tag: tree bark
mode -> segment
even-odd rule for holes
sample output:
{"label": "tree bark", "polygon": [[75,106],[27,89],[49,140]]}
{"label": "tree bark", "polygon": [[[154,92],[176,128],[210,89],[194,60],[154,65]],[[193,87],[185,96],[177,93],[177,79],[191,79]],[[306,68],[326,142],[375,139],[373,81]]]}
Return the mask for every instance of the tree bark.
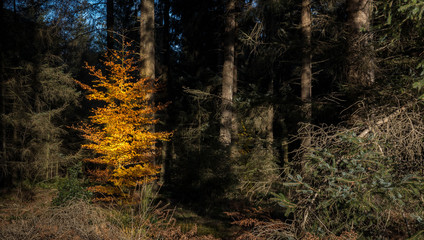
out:
{"label": "tree bark", "polygon": [[228,0],[227,5],[226,22],[224,40],[224,61],[222,73],[223,77],[222,82],[222,113],[221,117],[220,138],[220,142],[225,146],[229,146],[231,143],[232,133],[231,135],[232,129],[233,101],[234,81],[235,39],[235,0]]}
{"label": "tree bark", "polygon": [[[3,114],[5,114],[5,100],[4,95],[5,97],[4,82],[4,54],[3,43],[3,39],[1,39],[0,48],[0,117],[1,139],[1,144],[2,160],[6,162],[6,133],[5,126],[3,118]],[[0,0],[0,32],[4,32],[4,22],[3,15],[4,1]]]}
{"label": "tree bark", "polygon": [[[171,63],[170,58],[171,51],[170,42],[170,16],[169,18],[170,10],[170,0],[164,0],[163,18],[164,22],[163,35],[163,42],[164,50],[163,48],[164,62],[164,71],[163,75],[167,85],[167,96],[171,102],[175,102],[175,85],[170,73],[171,68],[170,63]],[[164,158],[163,169],[164,181],[165,185],[171,185],[171,161],[174,161],[175,152],[173,140],[172,139],[169,141],[164,143]],[[167,109],[168,116],[167,123],[168,128],[169,126],[169,131],[173,131],[175,124],[175,120],[176,118],[174,109],[170,108],[172,109]]]}
{"label": "tree bark", "polygon": [[[312,102],[311,104],[312,96],[312,63],[311,42],[312,30],[311,1],[309,0],[302,0],[301,23],[301,27],[303,39],[302,54],[301,84],[301,91],[302,111],[304,122],[308,124],[311,122],[312,112]],[[301,135],[303,135],[301,145],[302,149],[308,149],[311,144],[311,137],[309,133],[309,127],[305,127],[302,131],[307,131]],[[304,155],[302,160],[305,160],[307,152],[306,150]]]}
{"label": "tree bark", "polygon": [[[266,146],[268,151],[273,152],[274,150],[274,124],[275,112],[274,103],[271,101],[267,107],[267,115],[266,120],[264,124],[266,125]],[[270,81],[268,88],[268,95],[270,96],[274,96],[275,92],[274,86],[275,78],[274,80],[274,75],[272,72],[271,76]],[[273,72],[273,70],[270,71]]]}
{"label": "tree bark", "polygon": [[155,78],[155,29],[154,4],[154,0],[142,0],[141,3],[140,31],[140,47],[141,67],[140,71],[141,77],[145,77],[153,79]]}
{"label": "tree bark", "polygon": [[[140,77],[143,78],[155,79],[155,15],[154,0],[142,0],[140,8],[140,73]],[[150,162],[155,165],[159,165],[158,160],[155,156],[151,156]],[[146,96],[149,99],[150,103],[154,104],[155,98],[154,94],[150,94]],[[152,133],[156,132],[155,125],[151,125],[150,130]],[[152,117],[156,118],[155,113]],[[161,178],[165,178],[162,175]]]}
{"label": "tree bark", "polygon": [[374,50],[372,46],[372,35],[370,31],[372,12],[373,0],[347,0],[347,14],[348,40],[347,76],[347,81],[350,85],[363,86],[370,86],[375,80],[375,67]]}
{"label": "tree bark", "polygon": [[107,17],[106,21],[107,29],[107,49],[109,50],[113,49],[114,37],[113,38],[114,30],[114,4],[113,0],[107,0]]}
{"label": "tree bark", "polygon": [[171,78],[170,73],[170,61],[171,47],[170,43],[171,39],[170,34],[170,0],[165,0],[164,2],[163,17],[164,24],[163,31],[163,52],[164,70],[165,78],[167,82],[169,95],[174,97],[173,91],[175,91],[175,87]]}
{"label": "tree bark", "polygon": [[310,121],[312,112],[311,114],[312,80],[312,66],[311,61],[312,57],[311,50],[311,17],[310,0],[303,0],[302,4],[301,25],[303,38],[302,61],[301,78],[301,99],[303,103],[303,109],[304,117],[306,121]]}
{"label": "tree bark", "polygon": [[2,71],[1,70],[0,83],[0,94],[1,92],[0,101],[0,118],[1,138],[1,150],[2,154],[1,157],[3,161],[6,161],[7,157],[7,143],[6,126],[5,122],[4,117],[3,117],[6,112],[5,109],[5,91],[4,80]]}
{"label": "tree bark", "polygon": [[[232,114],[231,119],[232,117],[231,124],[232,124],[231,129],[231,159],[234,159],[239,156],[239,150],[237,144],[236,144],[239,140],[239,132],[238,115],[236,111],[235,110],[234,106],[232,106]],[[238,90],[237,82],[238,78],[237,60],[236,45],[235,46],[234,58],[233,73],[233,96],[237,94]],[[237,28],[237,25],[234,27]]]}

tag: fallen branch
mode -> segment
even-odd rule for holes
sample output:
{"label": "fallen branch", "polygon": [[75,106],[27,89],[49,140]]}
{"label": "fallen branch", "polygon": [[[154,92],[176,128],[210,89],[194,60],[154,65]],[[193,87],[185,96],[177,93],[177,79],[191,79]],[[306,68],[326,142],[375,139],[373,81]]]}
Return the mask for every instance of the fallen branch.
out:
{"label": "fallen branch", "polygon": [[[397,116],[403,111],[406,110],[406,106],[404,106],[388,116],[378,121],[373,125],[375,126],[379,126],[383,124],[388,122]],[[362,138],[366,136],[372,129],[373,126],[370,126],[359,134],[359,137]]]}

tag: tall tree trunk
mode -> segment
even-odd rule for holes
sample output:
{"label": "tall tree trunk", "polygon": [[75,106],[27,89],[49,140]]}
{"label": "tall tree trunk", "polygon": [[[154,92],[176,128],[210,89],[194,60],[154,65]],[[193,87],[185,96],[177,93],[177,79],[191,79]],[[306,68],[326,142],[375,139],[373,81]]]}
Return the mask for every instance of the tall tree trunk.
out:
{"label": "tall tree trunk", "polygon": [[[311,0],[302,0],[301,21],[302,39],[303,43],[302,50],[302,58],[301,81],[301,91],[302,111],[305,125],[300,131],[301,136],[302,134],[301,146],[303,153],[301,157],[301,165],[302,171],[306,163],[310,157],[311,135],[311,124],[310,126],[312,115],[312,53],[311,48],[312,26],[311,4]],[[302,231],[305,231],[305,222],[304,220],[300,227]],[[308,210],[305,210],[304,215],[305,220],[307,218]]]}
{"label": "tall tree trunk", "polygon": [[168,90],[170,96],[174,96],[173,92],[175,87],[172,81],[170,74],[170,57],[171,49],[170,40],[171,42],[170,35],[170,16],[169,18],[170,10],[170,0],[164,0],[163,13],[163,25],[164,23],[163,32],[163,61],[164,68],[163,72],[165,76],[164,76],[167,82]]}
{"label": "tall tree trunk", "polygon": [[[3,73],[3,71],[0,71],[0,95],[1,93],[0,100],[0,118],[1,138],[1,157],[4,165],[7,166],[6,162],[7,156],[7,138],[6,125],[4,117],[4,114],[6,114],[5,103],[5,87],[4,83],[5,81]],[[4,67],[2,63],[2,69]],[[4,57],[3,59],[1,59],[3,63],[3,61]]]}
{"label": "tall tree trunk", "polygon": [[[275,111],[274,104],[273,102],[269,102],[266,110],[266,114],[267,116],[265,121],[266,129],[266,145],[267,149],[269,152],[273,152],[274,140],[274,125]],[[273,70],[271,70],[271,74],[270,82],[268,86],[268,95],[270,96],[274,96],[275,91],[274,87],[275,75],[273,74]]]}
{"label": "tall tree trunk", "polygon": [[154,0],[141,0],[141,8],[140,31],[140,47],[141,63],[141,67],[140,71],[141,77],[146,77],[154,79],[155,77],[155,29],[154,4]]}
{"label": "tall tree trunk", "polygon": [[[2,156],[1,156],[3,161],[6,161],[6,133],[5,126],[3,118],[3,114],[5,114],[5,100],[4,95],[5,97],[4,84],[4,58],[3,39],[0,39],[0,118],[1,140],[1,148]],[[4,22],[3,15],[4,1],[0,0],[0,32],[4,32]]]}
{"label": "tall tree trunk", "polygon": [[275,113],[273,104],[270,104],[267,109],[267,115],[266,124],[267,134],[266,136],[267,148],[269,151],[273,151],[274,139],[274,126],[273,128],[274,117]]}
{"label": "tall tree trunk", "polygon": [[[233,108],[231,119],[231,125],[232,123],[231,130],[231,158],[234,159],[238,156],[239,150],[236,143],[239,141],[239,133],[238,116],[237,112],[235,110],[234,106],[232,106]],[[237,54],[235,49],[234,55],[233,76],[233,95],[236,95],[238,91],[237,81],[238,79],[237,58]],[[237,26],[234,27],[237,28]]]}
{"label": "tall tree trunk", "polygon": [[[140,77],[145,78],[155,79],[155,15],[154,0],[142,0],[140,10],[141,15],[140,16],[140,59],[141,64],[140,67]],[[151,155],[150,160],[154,165],[158,165],[158,161],[155,156]],[[147,95],[147,97],[151,103],[155,103],[154,94]],[[154,133],[156,130],[154,125],[150,125],[150,131]],[[161,177],[164,178],[163,173]],[[154,116],[155,119],[155,113]]]}
{"label": "tall tree trunk", "polygon": [[107,17],[106,21],[107,29],[107,48],[108,50],[113,49],[114,41],[113,35],[114,31],[114,4],[113,0],[107,0]]}
{"label": "tall tree trunk", "polygon": [[[311,0],[302,0],[301,23],[301,28],[303,37],[302,56],[301,83],[301,92],[302,110],[304,122],[308,124],[311,120],[312,114],[312,102],[311,104],[312,96],[312,65],[311,61],[312,57],[311,48],[311,40],[312,32],[311,28],[312,24],[311,7]],[[303,139],[302,137],[301,147],[305,149],[309,148],[311,144],[311,137],[309,131],[309,126],[305,127],[302,131]],[[305,151],[305,155],[301,159],[305,160],[308,151]]]}
{"label": "tall tree trunk", "polygon": [[[170,55],[171,51],[170,44],[170,16],[169,18],[170,10],[170,0],[164,0],[163,16],[164,22],[163,44],[164,74],[163,72],[167,85],[167,95],[171,102],[175,102],[175,85],[171,76],[170,72],[171,68],[170,63]],[[171,182],[171,161],[174,160],[175,152],[173,140],[172,139],[169,141],[164,143],[164,163],[163,167],[164,175],[164,181],[165,185],[169,185]],[[169,109],[167,109],[168,114],[167,125],[170,128],[169,131],[173,131],[175,124],[176,115],[175,117],[175,111],[172,107]]]}
{"label": "tall tree trunk", "polygon": [[369,86],[374,82],[375,76],[375,66],[374,53],[372,45],[372,34],[370,33],[370,29],[372,13],[373,0],[347,0],[347,13],[348,17],[347,22],[349,36],[348,38],[347,78],[347,82],[352,85],[361,86]]}
{"label": "tall tree trunk", "polygon": [[222,106],[221,124],[220,131],[220,141],[224,146],[228,146],[231,144],[231,140],[233,107],[234,76],[235,36],[235,0],[228,0],[227,5],[226,21],[224,41],[224,56],[222,87]]}

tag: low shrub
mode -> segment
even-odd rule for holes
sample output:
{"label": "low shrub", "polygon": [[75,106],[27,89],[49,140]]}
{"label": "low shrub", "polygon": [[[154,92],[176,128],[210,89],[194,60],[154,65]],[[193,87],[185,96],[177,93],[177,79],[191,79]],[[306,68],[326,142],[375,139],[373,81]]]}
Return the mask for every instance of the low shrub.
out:
{"label": "low shrub", "polygon": [[411,174],[399,175],[394,167],[397,160],[387,156],[383,150],[386,146],[371,134],[366,137],[359,137],[349,130],[328,135],[326,143],[308,150],[308,158],[300,167],[298,162],[289,166],[287,170],[288,174],[284,183],[287,188],[287,192],[274,195],[276,201],[286,209],[286,215],[292,217],[299,230],[299,235],[307,232],[320,237],[354,231],[363,237],[386,237],[395,236],[408,237],[412,234],[424,229],[423,220],[424,209],[422,199],[424,179],[417,174]]}
{"label": "low shrub", "polygon": [[57,187],[58,189],[58,193],[57,197],[53,199],[53,204],[59,206],[57,205],[62,205],[66,203],[71,200],[89,200],[93,194],[87,190],[84,181],[80,177],[82,174],[82,163],[80,162],[68,169],[68,176],[64,178],[59,180]]}

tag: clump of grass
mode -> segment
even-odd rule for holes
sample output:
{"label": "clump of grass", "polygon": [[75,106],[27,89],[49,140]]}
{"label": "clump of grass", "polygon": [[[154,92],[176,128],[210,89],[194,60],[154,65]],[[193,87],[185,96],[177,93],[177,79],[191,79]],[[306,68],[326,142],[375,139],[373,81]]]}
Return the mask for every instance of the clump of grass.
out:
{"label": "clump of grass", "polygon": [[18,240],[25,239],[32,240],[59,239],[63,240],[72,239],[138,240],[151,239],[182,239],[205,240],[214,240],[214,237],[201,235],[202,227],[199,232],[196,224],[184,231],[176,224],[176,220],[173,216],[174,210],[168,206],[156,201],[157,193],[153,190],[151,185],[144,185],[136,194],[132,204],[124,205],[106,205],[94,204],[80,198],[72,198],[58,205],[51,204],[55,191],[42,189],[35,189],[35,199],[31,202],[14,201],[13,199],[3,200],[0,206],[0,240]]}
{"label": "clump of grass", "polygon": [[182,239],[205,240],[212,240],[217,239],[210,235],[202,235],[201,232],[196,224],[190,226],[190,229],[183,229],[178,225],[174,216],[174,209],[170,209],[169,205],[156,202],[157,196],[158,193],[152,189],[152,185],[146,184],[141,187],[134,196],[134,203],[129,206],[122,206],[121,209],[115,209],[115,214],[109,217],[113,217],[109,220],[114,223],[120,230],[125,239],[137,240],[148,239]]}

